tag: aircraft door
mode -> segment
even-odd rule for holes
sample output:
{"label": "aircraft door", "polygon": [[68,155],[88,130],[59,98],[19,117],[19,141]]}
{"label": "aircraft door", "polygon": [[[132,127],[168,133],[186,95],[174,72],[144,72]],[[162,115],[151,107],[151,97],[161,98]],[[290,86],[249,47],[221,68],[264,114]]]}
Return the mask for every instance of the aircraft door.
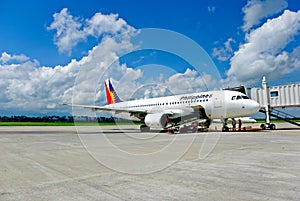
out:
{"label": "aircraft door", "polygon": [[218,118],[222,119],[222,118],[226,117],[225,98],[225,93],[222,91],[216,91],[215,93],[214,91],[212,102],[213,100],[212,109],[212,118]]}

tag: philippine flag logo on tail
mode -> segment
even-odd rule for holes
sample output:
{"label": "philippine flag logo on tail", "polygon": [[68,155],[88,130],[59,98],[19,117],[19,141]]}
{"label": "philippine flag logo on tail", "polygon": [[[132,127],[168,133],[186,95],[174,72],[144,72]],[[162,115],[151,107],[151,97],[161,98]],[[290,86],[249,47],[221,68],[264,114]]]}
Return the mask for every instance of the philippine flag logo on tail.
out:
{"label": "philippine flag logo on tail", "polygon": [[106,79],[108,80],[105,80],[105,85],[106,93],[107,103],[108,105],[120,102],[122,102],[122,101],[117,94],[110,81],[111,80]]}

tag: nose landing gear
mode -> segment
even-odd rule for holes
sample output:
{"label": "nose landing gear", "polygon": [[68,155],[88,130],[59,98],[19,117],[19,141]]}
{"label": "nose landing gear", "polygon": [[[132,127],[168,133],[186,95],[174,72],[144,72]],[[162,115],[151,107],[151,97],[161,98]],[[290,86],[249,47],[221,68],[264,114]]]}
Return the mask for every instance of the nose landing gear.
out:
{"label": "nose landing gear", "polygon": [[227,121],[228,119],[227,118],[223,120],[223,123],[222,132],[229,132],[229,127],[227,125]]}
{"label": "nose landing gear", "polygon": [[266,124],[262,124],[260,125],[261,129],[266,130],[266,129],[275,130],[276,128],[275,124],[265,123]]}

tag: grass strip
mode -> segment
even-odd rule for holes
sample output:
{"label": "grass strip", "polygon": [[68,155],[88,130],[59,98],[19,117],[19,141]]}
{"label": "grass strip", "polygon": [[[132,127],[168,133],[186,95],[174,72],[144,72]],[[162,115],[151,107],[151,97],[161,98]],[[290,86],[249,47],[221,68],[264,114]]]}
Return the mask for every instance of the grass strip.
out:
{"label": "grass strip", "polygon": [[123,125],[136,125],[136,123],[128,122],[116,122],[118,123],[112,122],[98,122],[100,123],[94,122],[0,122],[0,126],[76,126],[104,126]]}

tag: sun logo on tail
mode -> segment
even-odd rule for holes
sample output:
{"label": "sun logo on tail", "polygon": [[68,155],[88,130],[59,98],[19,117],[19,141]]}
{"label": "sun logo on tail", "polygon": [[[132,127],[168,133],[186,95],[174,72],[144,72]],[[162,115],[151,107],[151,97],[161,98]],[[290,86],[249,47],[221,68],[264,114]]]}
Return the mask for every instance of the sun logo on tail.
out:
{"label": "sun logo on tail", "polygon": [[108,106],[110,104],[119,103],[117,102],[122,102],[122,101],[117,94],[110,81],[111,80],[106,80],[105,83],[106,94],[107,102]]}

